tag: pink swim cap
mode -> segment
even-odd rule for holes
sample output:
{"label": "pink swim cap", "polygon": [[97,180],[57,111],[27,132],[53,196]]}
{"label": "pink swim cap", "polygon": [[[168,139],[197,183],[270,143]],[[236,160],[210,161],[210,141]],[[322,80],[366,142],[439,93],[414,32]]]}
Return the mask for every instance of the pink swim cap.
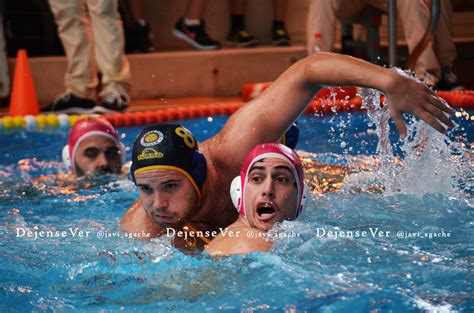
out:
{"label": "pink swim cap", "polygon": [[71,128],[67,144],[63,149],[62,155],[64,163],[69,166],[72,172],[76,175],[76,169],[74,160],[76,154],[77,148],[82,141],[87,138],[94,135],[98,135],[106,137],[114,141],[120,151],[122,165],[125,161],[125,153],[123,144],[119,141],[117,132],[113,126],[107,121],[101,118],[86,118],[78,121]]}
{"label": "pink swim cap", "polygon": [[252,150],[249,153],[245,159],[239,176],[235,178],[231,185],[231,196],[234,204],[241,216],[246,217],[246,211],[244,205],[245,201],[245,188],[249,171],[255,163],[265,158],[278,158],[287,162],[290,166],[295,177],[297,188],[297,199],[294,219],[298,217],[302,210],[305,198],[306,198],[305,194],[304,173],[302,165],[297,154],[293,150],[282,144],[278,143],[266,143],[258,145]]}

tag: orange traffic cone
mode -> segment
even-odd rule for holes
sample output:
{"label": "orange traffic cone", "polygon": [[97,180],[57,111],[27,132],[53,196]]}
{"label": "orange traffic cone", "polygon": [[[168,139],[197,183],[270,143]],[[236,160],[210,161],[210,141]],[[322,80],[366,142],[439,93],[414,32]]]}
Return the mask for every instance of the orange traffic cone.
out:
{"label": "orange traffic cone", "polygon": [[36,95],[31,71],[28,63],[26,50],[20,49],[17,54],[11,97],[9,109],[9,116],[39,115],[39,106]]}

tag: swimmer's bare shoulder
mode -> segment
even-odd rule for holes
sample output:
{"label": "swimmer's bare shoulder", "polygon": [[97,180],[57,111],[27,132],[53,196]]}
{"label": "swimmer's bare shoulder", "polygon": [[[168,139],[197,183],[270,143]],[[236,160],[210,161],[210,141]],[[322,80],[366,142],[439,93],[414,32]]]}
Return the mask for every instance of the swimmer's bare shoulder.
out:
{"label": "swimmer's bare shoulder", "polygon": [[215,238],[210,242],[204,251],[214,256],[236,254],[247,254],[253,252],[266,252],[271,248],[272,242],[269,240],[265,240],[265,232],[260,231],[257,229],[249,227],[243,224],[239,218],[237,221],[232,224],[224,231],[224,230]]}
{"label": "swimmer's bare shoulder", "polygon": [[201,201],[201,205],[198,211],[191,219],[190,222],[205,222],[215,229],[228,226],[236,220],[238,215],[230,200],[229,191],[231,180],[239,173],[232,170],[231,165],[223,160],[225,159],[219,157],[218,137],[214,136],[200,144],[200,149],[206,158],[207,166],[207,177]]}
{"label": "swimmer's bare shoulder", "polygon": [[120,222],[121,229],[126,232],[133,233],[138,233],[143,232],[151,234],[147,239],[155,238],[161,235],[164,229],[161,225],[155,222],[148,216],[143,207],[140,200],[138,198],[127,211]]}
{"label": "swimmer's bare shoulder", "polygon": [[[200,144],[200,149],[205,156],[208,164],[208,176],[212,177],[216,176],[218,181],[224,181],[229,178],[233,179],[235,172],[235,166],[239,167],[238,168],[237,174],[240,169],[240,164],[235,158],[234,150],[236,146],[229,150],[223,141],[223,136],[222,131],[205,141]],[[241,161],[243,162],[243,158]]]}

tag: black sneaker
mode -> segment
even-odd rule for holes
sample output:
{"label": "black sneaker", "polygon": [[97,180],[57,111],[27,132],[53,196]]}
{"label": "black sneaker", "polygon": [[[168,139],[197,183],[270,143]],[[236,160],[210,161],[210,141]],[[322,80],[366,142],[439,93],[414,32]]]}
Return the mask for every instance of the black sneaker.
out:
{"label": "black sneaker", "polygon": [[152,41],[153,36],[152,35],[150,28],[148,24],[143,24],[136,22],[128,26],[125,30],[125,49],[126,53],[146,53],[151,52],[155,50]]}
{"label": "black sneaker", "polygon": [[282,26],[274,26],[272,29],[272,40],[274,45],[277,46],[287,46],[291,45],[291,40],[289,34],[284,25],[280,25]]}
{"label": "black sneaker", "polygon": [[103,95],[100,104],[94,108],[94,113],[100,113],[98,114],[109,113],[113,113],[122,112],[127,109],[129,105],[130,99],[128,95],[124,93],[114,92],[110,92]]}
{"label": "black sneaker", "polygon": [[436,85],[436,86],[438,90],[457,91],[463,90],[465,89],[460,83],[457,76],[454,71],[453,68],[449,67],[443,67],[442,70],[442,77]]}
{"label": "black sneaker", "polygon": [[205,30],[205,22],[201,19],[200,25],[187,26],[184,22],[184,18],[180,18],[172,31],[173,36],[186,42],[196,48],[200,50],[215,50],[220,48],[220,43],[217,41],[209,37]]}
{"label": "black sneaker", "polygon": [[10,102],[10,101],[9,97],[0,97],[0,107],[8,107]]}
{"label": "black sneaker", "polygon": [[243,29],[233,29],[235,30],[231,30],[227,37],[227,44],[232,46],[239,47],[252,47],[257,45],[258,44],[258,40],[250,34],[247,30]]}
{"label": "black sneaker", "polygon": [[86,98],[79,97],[70,92],[59,95],[46,109],[42,111],[50,113],[81,114],[89,114],[93,113],[93,109],[97,103],[94,100]]}

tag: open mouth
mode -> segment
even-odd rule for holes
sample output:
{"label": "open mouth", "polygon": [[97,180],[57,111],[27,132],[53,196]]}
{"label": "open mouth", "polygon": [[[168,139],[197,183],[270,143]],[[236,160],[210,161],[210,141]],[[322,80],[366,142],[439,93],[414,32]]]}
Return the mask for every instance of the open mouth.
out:
{"label": "open mouth", "polygon": [[260,203],[258,206],[256,211],[257,219],[262,222],[266,222],[272,219],[276,214],[276,210],[274,206],[270,203],[268,202],[264,202],[266,203]]}

